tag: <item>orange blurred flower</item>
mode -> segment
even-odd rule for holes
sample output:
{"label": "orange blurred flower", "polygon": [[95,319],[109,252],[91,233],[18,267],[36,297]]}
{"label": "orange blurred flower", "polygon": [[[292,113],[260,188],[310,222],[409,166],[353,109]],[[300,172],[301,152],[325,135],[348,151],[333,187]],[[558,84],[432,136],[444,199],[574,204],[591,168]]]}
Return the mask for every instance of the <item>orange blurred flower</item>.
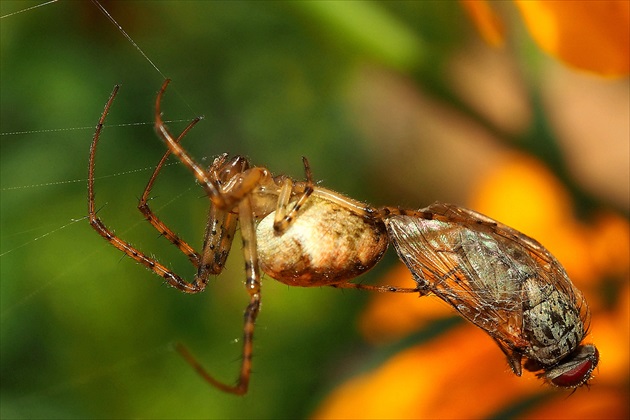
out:
{"label": "orange blurred flower", "polygon": [[[534,393],[541,386],[534,377],[523,380],[510,374],[506,363],[488,363],[502,355],[494,343],[480,330],[471,325],[462,324],[428,343],[407,349],[395,355],[382,365],[369,372],[351,379],[331,394],[313,417],[345,419],[356,418],[475,418],[486,417],[499,406],[517,402],[524,392]],[[484,379],[472,381],[467,379],[476,377]],[[485,398],[474,398],[475,394]]]}
{"label": "orange blurred flower", "polygon": [[[314,414],[314,418],[482,418],[525,415],[529,418],[625,418],[629,417],[630,289],[628,280],[630,263],[630,226],[625,218],[609,212],[600,212],[589,225],[578,220],[572,215],[573,203],[563,187],[546,167],[534,158],[516,153],[511,155],[478,185],[470,201],[470,207],[536,238],[556,255],[578,287],[582,289],[591,307],[592,317],[589,334],[584,342],[597,344],[601,357],[591,389],[580,388],[569,399],[566,392],[546,386],[531,373],[526,372],[519,378],[512,374],[501,351],[485,332],[471,324],[461,323],[432,338],[426,338],[418,344],[396,353],[379,366],[348,380],[329,395]],[[399,294],[381,294],[373,296],[360,322],[362,333],[372,342],[400,340],[419,330],[426,330],[439,321],[453,316],[457,313],[440,299]],[[401,264],[382,279],[382,283],[409,287],[413,281],[408,270]]]}
{"label": "orange blurred flower", "polygon": [[[530,33],[541,49],[571,66],[606,76],[626,76],[630,70],[630,3],[626,0],[557,1],[551,0],[514,0],[516,5]],[[485,40],[493,46],[501,45],[503,33],[499,19],[486,0],[462,0],[462,4],[469,14]]]}

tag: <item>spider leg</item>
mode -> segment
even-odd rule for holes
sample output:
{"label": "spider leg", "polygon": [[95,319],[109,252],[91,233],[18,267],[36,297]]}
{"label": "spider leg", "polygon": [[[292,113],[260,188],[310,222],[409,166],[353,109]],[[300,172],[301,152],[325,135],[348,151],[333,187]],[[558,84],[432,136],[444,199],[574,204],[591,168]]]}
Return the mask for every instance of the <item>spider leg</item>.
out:
{"label": "spider leg", "polygon": [[208,280],[209,276],[219,274],[225,266],[225,262],[228,256],[234,236],[238,220],[238,216],[232,213],[219,210],[215,206],[211,206],[204,236],[204,241],[196,278],[205,284]]}
{"label": "spider leg", "polygon": [[88,171],[88,215],[90,224],[101,236],[107,240],[114,246],[164,279],[172,286],[186,293],[196,293],[202,291],[205,285],[204,284],[190,283],[185,280],[154,259],[149,257],[127,242],[117,237],[112,230],[106,227],[96,213],[94,186],[95,160],[97,146],[104,122],[106,117],[119,89],[119,85],[116,85],[107,102],[97,125],[95,133],[91,144]]}
{"label": "spider leg", "polygon": [[[192,264],[198,267],[201,259],[200,255],[189,245],[184,241],[153,213],[148,204],[149,196],[158,175],[165,163],[171,152],[168,148],[155,168],[151,177],[148,182],[139,202],[138,208],[148,222],[166,238],[172,243],[179,248],[181,252],[187,255]],[[198,123],[201,118],[197,117],[191,122],[177,138],[175,142],[179,143],[192,127]]]}
{"label": "spider leg", "polygon": [[403,208],[386,206],[375,210],[375,216],[381,219],[385,219],[390,216],[402,215],[416,217],[422,219],[431,219],[435,216],[433,213],[420,210],[404,209]]}
{"label": "spider leg", "polygon": [[[191,170],[197,180],[205,190],[207,195],[214,205],[224,211],[229,211],[256,188],[264,183],[270,176],[269,172],[266,168],[256,167],[245,170],[237,182],[229,186],[221,185],[214,170],[205,171],[173,137],[162,120],[161,111],[161,104],[162,98],[171,79],[166,79],[163,84],[157,96],[155,110],[155,129],[159,137],[163,139],[172,153],[187,167]],[[225,155],[221,160],[225,161]]]}
{"label": "spider leg", "polygon": [[329,285],[331,287],[345,289],[356,289],[365,291],[380,292],[403,293],[419,293],[423,290],[419,288],[403,288],[395,286],[382,285],[367,285],[363,284],[346,282],[347,283],[341,283]]}
{"label": "spider leg", "polygon": [[[422,295],[426,294],[426,290],[418,286],[414,288],[403,288],[395,286],[381,285],[366,285],[347,282],[345,283],[330,285],[331,287],[340,288],[349,288],[368,291],[400,293],[419,293]],[[360,214],[371,215],[377,219],[383,220],[389,216],[398,215],[407,215],[425,218],[430,218],[430,215],[425,212],[417,210],[407,210],[395,207],[383,207],[379,209],[372,209],[367,207],[360,212]],[[336,200],[341,204],[344,203],[338,200]]]}
{"label": "spider leg", "polygon": [[[162,157],[148,183],[142,196],[138,207],[145,217],[160,233],[181,250],[198,270],[195,279],[196,284],[206,284],[210,276],[219,274],[223,268],[229,252],[236,227],[237,219],[236,215],[217,210],[216,206],[211,206],[205,231],[203,249],[201,255],[163,223],[152,211],[148,205],[148,198],[156,179],[171,152],[169,148]],[[198,123],[201,118],[197,116],[175,140],[179,143],[192,127]],[[223,156],[220,162],[224,161],[226,156]]]}
{"label": "spider leg", "polygon": [[303,157],[303,162],[305,170],[306,180],[306,184],[303,191],[290,210],[289,209],[289,202],[294,188],[293,183],[289,178],[285,179],[280,191],[277,208],[274,219],[274,230],[279,233],[285,232],[297,215],[300,209],[311,195],[314,190],[310,166],[306,157]]}
{"label": "spider leg", "polygon": [[239,395],[245,394],[248,389],[251,371],[253,348],[253,338],[255,323],[260,308],[261,298],[261,283],[256,248],[255,225],[250,201],[248,197],[239,202],[239,214],[245,261],[246,280],[245,287],[250,296],[250,300],[244,314],[243,340],[242,359],[239,377],[235,385],[229,385],[214,378],[182,344],[177,344],[176,349],[193,368],[209,383],[222,391]]}
{"label": "spider leg", "polygon": [[224,197],[217,182],[211,178],[207,172],[199,165],[193,159],[178,143],[173,137],[166,127],[162,119],[161,112],[161,103],[162,97],[171,79],[166,79],[163,84],[156,100],[155,113],[155,129],[157,133],[165,142],[172,153],[187,167],[192,171],[198,182],[202,185],[211,201],[217,206],[224,210],[229,210],[229,206]]}

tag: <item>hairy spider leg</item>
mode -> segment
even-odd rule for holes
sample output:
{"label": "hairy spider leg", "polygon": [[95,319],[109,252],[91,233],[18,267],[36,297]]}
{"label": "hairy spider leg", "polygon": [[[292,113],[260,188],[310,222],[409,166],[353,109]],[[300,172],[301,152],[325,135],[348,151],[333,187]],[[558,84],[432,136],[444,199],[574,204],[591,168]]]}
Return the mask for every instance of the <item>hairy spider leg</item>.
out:
{"label": "hairy spider leg", "polygon": [[207,280],[212,275],[218,275],[223,269],[231,248],[238,221],[238,215],[220,210],[212,205],[209,211],[201,257],[201,261],[198,268],[197,277]]}
{"label": "hairy spider leg", "polygon": [[[186,255],[194,266],[199,267],[201,257],[189,244],[184,241],[163,222],[158,217],[150,208],[148,204],[149,196],[157,177],[171,153],[169,148],[167,149],[155,169],[147,184],[138,204],[138,209],[144,216],[147,221],[163,236],[180,249],[180,251]],[[179,143],[192,127],[198,123],[201,118],[197,117],[188,125],[176,140]]]}
{"label": "hairy spider leg", "polygon": [[[189,244],[184,241],[153,213],[148,204],[149,196],[158,175],[171,153],[170,149],[167,149],[155,169],[146,187],[138,205],[138,208],[149,222],[167,239],[179,248],[189,259],[198,270],[195,279],[195,284],[207,283],[211,275],[218,275],[224,267],[231,245],[237,225],[237,216],[224,211],[219,210],[214,206],[210,206],[204,237],[204,241],[201,255],[192,248]],[[208,170],[213,178],[218,179],[217,168],[223,166],[228,155],[221,155]],[[193,126],[202,119],[198,116],[184,130],[175,141],[179,143]]]}
{"label": "hairy spider leg", "polygon": [[[239,177],[235,177],[225,185],[220,185],[212,168],[206,173],[170,133],[162,120],[161,105],[162,98],[171,79],[166,79],[163,84],[158,94],[155,107],[155,130],[167,145],[170,151],[187,167],[191,170],[198,182],[202,185],[213,204],[223,210],[230,211],[235,207],[248,195],[261,185],[268,184],[271,179],[271,174],[266,168],[260,167],[249,168],[243,171]],[[313,189],[310,170],[307,159],[303,159],[307,180],[307,186],[300,192],[300,196],[291,210],[287,214],[293,216],[310,195]],[[278,206],[285,213],[288,201],[295,191],[292,183],[286,183],[277,194],[282,195],[283,199],[279,199]],[[218,161],[224,162],[226,155],[223,155]]]}
{"label": "hairy spider leg", "polygon": [[166,127],[162,119],[161,112],[161,101],[166,88],[170,82],[170,79],[166,79],[163,84],[157,96],[155,108],[155,129],[157,133],[166,144],[171,152],[187,167],[191,170],[198,181],[205,190],[208,196],[214,204],[223,210],[230,210],[230,203],[227,202],[225,197],[221,192],[218,183],[210,177],[175,140]]}
{"label": "hairy spider leg", "polygon": [[249,196],[245,197],[238,204],[239,217],[245,262],[246,280],[245,285],[250,298],[244,314],[243,342],[241,368],[238,379],[235,385],[229,385],[214,378],[189,351],[183,344],[178,343],[175,348],[193,368],[209,383],[222,391],[239,395],[244,395],[248,389],[251,373],[253,349],[253,338],[256,319],[260,310],[261,296],[261,284],[259,264],[257,258],[256,245],[255,222]]}
{"label": "hairy spider leg", "polygon": [[[149,257],[128,243],[119,238],[97,217],[95,208],[94,175],[96,149],[106,117],[119,89],[117,84],[111,94],[97,125],[90,151],[88,185],[88,211],[91,226],[114,246],[165,279],[169,284],[187,293],[197,293],[205,289],[210,274],[219,274],[228,255],[238,220],[236,215],[211,206],[205,236],[203,251],[201,255],[183,241],[152,212],[146,203],[152,187],[170,152],[170,148],[161,159],[146,187],[139,206],[152,225],[185,253],[198,269],[194,284],[187,282],[154,259]],[[251,360],[254,324],[260,306],[260,276],[254,250],[256,246],[254,229],[243,229],[243,241],[247,260],[246,267],[252,267],[248,272],[248,290],[251,296],[245,315],[243,362],[239,383],[236,387],[231,387],[216,380],[206,373],[182,345],[177,343],[176,348],[184,357],[206,380],[222,390],[243,395],[247,389],[251,368]],[[243,200],[239,210],[247,215],[243,219],[251,219],[251,207],[248,200]],[[225,163],[225,156],[216,160],[208,172],[216,176],[216,166]],[[199,120],[195,118],[175,141],[179,143],[183,137]],[[249,220],[249,224],[253,226],[253,221]]]}
{"label": "hairy spider leg", "polygon": [[287,177],[284,181],[279,196],[275,215],[273,227],[276,232],[281,234],[288,228],[297,215],[300,209],[311,195],[314,190],[314,185],[312,179],[312,175],[307,158],[302,157],[306,178],[306,182],[304,186],[304,190],[298,199],[294,203],[291,209],[289,210],[290,199],[295,186],[292,181]]}
{"label": "hairy spider leg", "polygon": [[[202,169],[171,135],[161,119],[160,105],[162,96],[169,82],[167,78],[160,91],[156,103],[156,130],[158,134],[166,143],[172,153],[186,166],[191,170],[199,182],[206,189],[207,195],[213,204],[212,209],[231,221],[226,225],[230,227],[235,226],[237,219],[240,225],[245,263],[246,279],[245,286],[250,297],[250,301],[245,311],[244,318],[242,360],[240,372],[236,385],[231,386],[219,381],[209,374],[183,344],[177,344],[176,348],[185,359],[207,382],[223,391],[240,395],[246,394],[250,379],[255,321],[259,312],[261,297],[260,269],[258,264],[254,213],[250,199],[250,195],[257,187],[270,181],[271,177],[268,170],[259,167],[249,168],[226,182],[224,185],[220,185],[216,177],[216,172],[210,170],[206,173]],[[302,202],[308,197],[307,188],[298,200]],[[238,219],[229,211],[236,206],[238,210]],[[292,185],[288,185],[284,188],[292,189]],[[286,193],[290,197],[291,191]],[[225,161],[220,159],[221,163]]]}
{"label": "hairy spider leg", "polygon": [[116,236],[113,231],[108,228],[96,214],[94,186],[95,162],[96,150],[106,117],[116,96],[120,86],[116,84],[107,102],[97,125],[95,133],[91,144],[88,171],[88,213],[90,225],[104,238],[114,246],[164,279],[172,286],[186,293],[198,293],[204,289],[205,284],[196,282],[192,283],[185,280],[154,259],[148,256],[129,243]]}

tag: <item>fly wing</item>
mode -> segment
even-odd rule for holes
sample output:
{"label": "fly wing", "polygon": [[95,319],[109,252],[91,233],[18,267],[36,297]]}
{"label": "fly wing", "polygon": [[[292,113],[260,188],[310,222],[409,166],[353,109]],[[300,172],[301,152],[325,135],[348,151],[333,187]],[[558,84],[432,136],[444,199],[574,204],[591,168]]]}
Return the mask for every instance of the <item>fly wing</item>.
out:
{"label": "fly wing", "polygon": [[580,290],[574,286],[563,267],[547,249],[536,240],[510,227],[477,212],[449,204],[437,202],[422,210],[438,220],[459,224],[468,228],[486,232],[513,245],[508,247],[520,249],[526,253],[533,259],[536,275],[536,280],[539,284],[541,289],[556,290],[566,295],[579,311],[581,319],[586,331],[590,323],[590,314],[588,306],[584,297]]}
{"label": "fly wing", "polygon": [[[420,288],[429,293],[433,293],[449,304],[471,322],[483,329],[499,343],[502,349],[508,352],[526,347],[528,342],[522,337],[523,300],[522,278],[531,274],[514,264],[511,257],[502,250],[505,245],[502,237],[498,239],[490,232],[478,231],[465,224],[451,221],[446,218],[423,218],[414,216],[397,215],[386,218],[390,237],[400,257],[412,273]],[[513,370],[520,372],[520,354],[510,360]],[[420,210],[426,214],[431,208]]]}

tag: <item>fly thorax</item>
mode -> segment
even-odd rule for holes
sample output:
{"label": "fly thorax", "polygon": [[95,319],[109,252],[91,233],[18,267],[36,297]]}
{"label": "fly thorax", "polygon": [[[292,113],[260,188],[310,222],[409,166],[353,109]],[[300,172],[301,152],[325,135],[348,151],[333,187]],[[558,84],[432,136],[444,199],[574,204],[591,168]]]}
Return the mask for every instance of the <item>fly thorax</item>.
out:
{"label": "fly thorax", "polygon": [[569,296],[548,284],[539,282],[537,278],[533,277],[524,282],[524,290],[523,333],[530,344],[526,352],[526,356],[537,361],[546,366],[552,365],[560,360],[575,350],[584,337],[584,328],[577,309]]}

